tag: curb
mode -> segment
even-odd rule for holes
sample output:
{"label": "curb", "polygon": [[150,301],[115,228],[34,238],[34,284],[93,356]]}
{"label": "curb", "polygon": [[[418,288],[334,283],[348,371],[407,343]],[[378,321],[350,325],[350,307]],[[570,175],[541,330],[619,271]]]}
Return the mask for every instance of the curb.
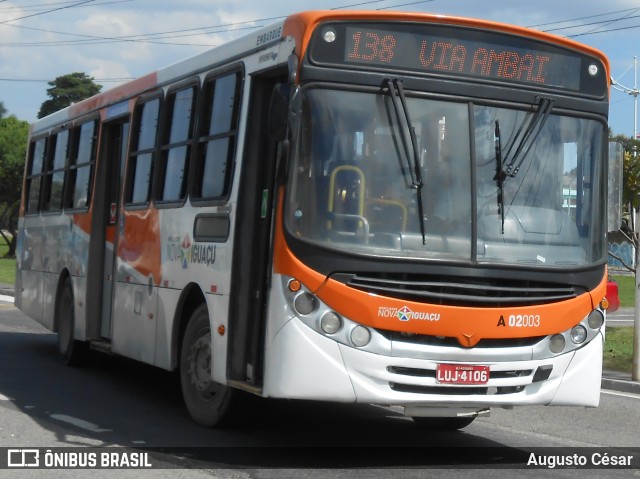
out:
{"label": "curb", "polygon": [[640,394],[640,382],[630,380],[616,379],[611,378],[603,377],[601,381],[601,388],[603,389],[635,394]]}
{"label": "curb", "polygon": [[13,298],[15,295],[15,288],[13,284],[0,283],[0,295],[12,296]]}

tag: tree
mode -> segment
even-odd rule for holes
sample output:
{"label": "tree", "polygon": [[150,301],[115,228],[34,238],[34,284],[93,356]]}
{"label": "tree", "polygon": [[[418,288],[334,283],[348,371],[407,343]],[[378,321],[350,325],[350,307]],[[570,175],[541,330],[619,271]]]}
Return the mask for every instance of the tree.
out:
{"label": "tree", "polygon": [[48,83],[52,88],[47,89],[47,94],[51,99],[44,101],[38,114],[38,118],[42,118],[70,105],[90,97],[100,92],[102,85],[96,84],[93,78],[88,76],[85,73],[76,72],[58,77],[53,81]]}
{"label": "tree", "polygon": [[9,245],[7,256],[15,256],[16,233],[22,185],[22,179],[28,138],[29,122],[18,120],[14,115],[4,118],[0,118],[0,235]]}
{"label": "tree", "polygon": [[623,167],[623,204],[629,205],[634,209],[638,209],[640,205],[640,159],[627,150],[625,149]]}
{"label": "tree", "polygon": [[0,119],[4,118],[5,114],[6,116],[7,111],[5,107],[3,102],[0,101]]}
{"label": "tree", "polygon": [[610,136],[610,141],[621,143],[625,152],[626,152],[633,156],[635,152],[636,156],[640,153],[640,140],[625,136],[620,134],[613,136],[610,130],[609,138]]}

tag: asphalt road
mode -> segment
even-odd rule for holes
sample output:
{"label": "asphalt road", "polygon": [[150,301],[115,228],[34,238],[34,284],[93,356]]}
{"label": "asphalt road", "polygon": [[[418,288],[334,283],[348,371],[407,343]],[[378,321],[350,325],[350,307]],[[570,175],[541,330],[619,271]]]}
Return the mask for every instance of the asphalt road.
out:
{"label": "asphalt road", "polygon": [[612,313],[607,313],[607,325],[612,326],[633,326],[634,324],[635,312],[634,308],[621,308],[617,311]]}

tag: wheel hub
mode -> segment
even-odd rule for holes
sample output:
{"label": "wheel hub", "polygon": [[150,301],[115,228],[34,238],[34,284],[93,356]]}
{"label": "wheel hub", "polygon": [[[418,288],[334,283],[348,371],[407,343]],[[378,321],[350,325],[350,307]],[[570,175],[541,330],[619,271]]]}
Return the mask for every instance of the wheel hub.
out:
{"label": "wheel hub", "polygon": [[211,337],[209,333],[200,337],[192,346],[189,359],[189,374],[191,382],[199,392],[206,396],[214,396],[213,386],[214,384],[211,378],[211,366],[212,362],[211,343]]}

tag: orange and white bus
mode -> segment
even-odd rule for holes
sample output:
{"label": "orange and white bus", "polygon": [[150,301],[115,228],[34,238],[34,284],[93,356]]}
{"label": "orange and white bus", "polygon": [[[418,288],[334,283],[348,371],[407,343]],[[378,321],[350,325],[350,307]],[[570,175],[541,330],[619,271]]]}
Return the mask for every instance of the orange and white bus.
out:
{"label": "orange and white bus", "polygon": [[516,26],[440,15],[354,11],[319,11],[291,15],[283,21],[100,94],[35,122],[31,130],[19,226],[16,305],[58,335],[62,361],[74,364],[90,347],[179,372],[186,406],[195,421],[212,427],[227,418],[239,389],[261,396],[400,406],[419,423],[458,429],[493,408],[526,405],[597,405],[599,401],[605,313],[607,204],[609,66],[604,54],[573,41]]}

